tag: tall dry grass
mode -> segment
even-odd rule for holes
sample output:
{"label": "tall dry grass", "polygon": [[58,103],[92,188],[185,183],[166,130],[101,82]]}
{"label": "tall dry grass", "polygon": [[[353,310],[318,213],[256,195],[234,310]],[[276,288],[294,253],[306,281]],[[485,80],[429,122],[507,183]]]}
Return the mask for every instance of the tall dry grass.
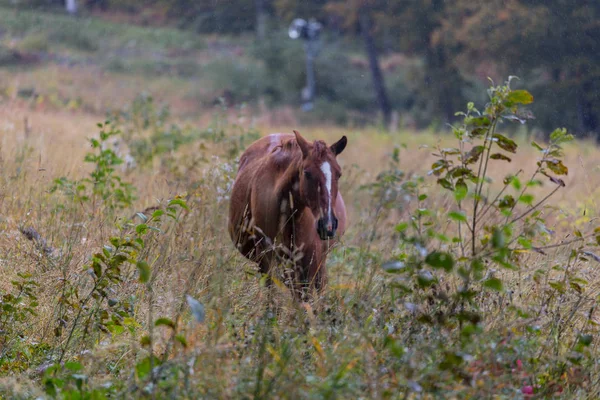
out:
{"label": "tall dry grass", "polygon": [[[598,394],[598,372],[595,366],[567,367],[559,374],[555,369],[568,358],[570,345],[580,332],[596,332],[595,300],[600,292],[596,259],[568,264],[569,251],[580,243],[548,249],[544,254],[524,252],[519,271],[495,271],[505,281],[505,291],[477,299],[485,316],[481,326],[484,336],[475,340],[463,367],[466,375],[459,379],[436,362],[462,339],[452,330],[433,331],[414,317],[415,308],[427,308],[427,301],[414,305],[394,291],[392,278],[381,271],[381,264],[399,253],[402,244],[393,229],[419,204],[397,185],[380,192],[362,186],[375,182],[378,174],[389,167],[394,147],[399,146],[399,166],[406,174],[400,184],[413,175],[425,176],[423,190],[429,195],[428,208],[443,216],[452,203],[427,176],[436,146],[447,147],[451,137],[423,132],[386,133],[371,129],[345,131],[335,127],[300,129],[304,137],[332,142],[346,133],[350,143],[340,159],[344,172],[340,187],[349,209],[350,228],[328,261],[330,284],[324,296],[311,304],[295,304],[286,288],[275,286],[273,304],[253,265],[235,252],[226,232],[228,193],[235,174],[235,156],[231,156],[232,141],[203,138],[154,160],[150,165],[116,172],[138,190],[134,207],[109,213],[100,201],[75,203],[67,196],[49,190],[58,176],[79,179],[88,175],[93,167],[82,161],[90,149],[86,139],[97,135],[98,116],[79,113],[34,111],[14,104],[0,107],[0,293],[12,293],[19,273],[29,273],[39,285],[37,315],[15,324],[10,351],[0,363],[0,397],[29,398],[48,395],[44,369],[60,360],[80,363],[81,389],[67,369],[55,374],[63,380],[63,395],[70,388],[86,397],[110,391],[117,398],[337,398],[444,398],[484,397],[517,398],[527,396],[526,385],[537,391],[545,384],[566,399]],[[90,322],[91,333],[77,330],[73,338],[55,332],[59,317],[67,315],[71,325],[76,309],[66,312],[59,300],[68,283],[85,293],[91,289],[84,268],[111,238],[136,234],[123,221],[152,206],[162,207],[178,195],[185,199],[190,210],[180,210],[177,221],[160,223],[161,232],[149,235],[142,253],[152,268],[150,285],[140,284],[135,266],[123,267],[122,280],[111,286],[110,298],[131,303],[133,322],[123,333],[103,334]],[[558,193],[547,213],[548,228],[553,230],[552,243],[571,240],[574,226],[584,232],[596,222],[597,164],[598,150],[592,143],[579,141],[566,149],[566,164],[570,167],[566,189]],[[564,269],[551,270],[554,265],[566,266],[587,282],[583,294],[551,292],[548,282],[563,277]],[[537,157],[524,140],[518,140],[523,148],[508,167],[530,174]],[[141,376],[140,365],[151,351],[163,363],[153,376]],[[198,324],[190,314],[186,294],[200,301],[206,309],[205,321]],[[33,227],[54,251],[48,255],[19,231]],[[153,325],[160,316],[172,319],[186,345],[175,340],[171,328]],[[512,307],[530,311],[530,317],[522,319],[507,311]],[[241,132],[230,123],[222,123],[229,138]],[[259,126],[259,132],[284,131],[291,127]],[[507,171],[499,168],[490,175],[499,180]],[[151,348],[139,341],[151,333]],[[538,269],[548,272],[540,281]],[[595,339],[590,351],[597,352]]]}

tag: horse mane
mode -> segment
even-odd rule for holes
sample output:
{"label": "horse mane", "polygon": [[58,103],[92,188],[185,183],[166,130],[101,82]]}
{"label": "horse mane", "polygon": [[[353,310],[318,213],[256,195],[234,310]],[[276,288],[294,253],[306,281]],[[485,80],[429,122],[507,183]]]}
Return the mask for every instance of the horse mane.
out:
{"label": "horse mane", "polygon": [[327,155],[327,152],[328,148],[324,141],[318,140],[313,143],[313,154],[319,159],[325,159]]}
{"label": "horse mane", "polygon": [[[290,137],[281,140],[280,144],[273,148],[272,153],[275,162],[278,167],[286,167],[293,164],[300,163],[302,160],[302,154],[296,139],[294,137]],[[327,155],[328,147],[324,141],[318,140],[310,144],[313,155],[318,159],[325,159]]]}

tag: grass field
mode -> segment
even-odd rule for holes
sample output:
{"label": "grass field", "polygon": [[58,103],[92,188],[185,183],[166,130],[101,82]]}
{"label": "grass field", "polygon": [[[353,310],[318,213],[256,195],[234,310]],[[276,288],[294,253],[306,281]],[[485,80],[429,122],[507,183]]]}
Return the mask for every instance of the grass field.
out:
{"label": "grass field", "polygon": [[[470,212],[462,226],[455,194],[441,188],[429,173],[439,150],[457,146],[453,135],[408,131],[389,133],[373,128],[347,129],[331,126],[298,126],[295,117],[249,109],[223,109],[202,101],[189,103],[197,95],[196,77],[179,74],[142,74],[132,66],[140,60],[155,68],[148,53],[186,50],[184,58],[207,59],[209,42],[166,29],[153,37],[143,28],[106,29],[108,22],[91,20],[88,45],[56,44],[50,34],[58,16],[0,13],[0,22],[11,34],[2,43],[25,53],[33,49],[80,60],[67,66],[55,59],[0,69],[0,86],[5,90],[0,105],[0,332],[0,398],[498,398],[595,398],[600,394],[597,339],[599,319],[595,305],[600,291],[596,233],[600,151],[592,142],[576,141],[564,145],[565,185],[542,206],[534,205],[557,186],[545,178],[530,189],[536,200],[522,199],[513,212],[530,214],[499,232],[504,215],[492,207],[484,229],[477,231],[477,245],[494,251],[478,256],[484,266],[472,269],[476,258],[463,249]],[[231,245],[226,228],[229,193],[241,151],[258,136],[297,129],[307,138],[333,142],[345,133],[350,143],[339,159],[345,173],[339,184],[349,210],[350,228],[328,259],[329,286],[323,295],[306,304],[295,303],[287,289],[275,284],[272,303],[253,264],[241,257]],[[503,177],[519,172],[524,187],[544,155],[529,144],[533,139],[545,147],[547,140],[519,134],[513,137],[519,147],[511,162],[490,162],[488,191],[481,192],[487,202],[502,188]],[[120,131],[95,149],[89,140],[113,129],[96,125],[105,120],[107,108]],[[110,57],[133,40],[137,54],[126,54],[118,72]],[[225,52],[245,45],[214,37]],[[453,255],[453,266],[431,258],[437,252]],[[138,164],[131,169],[115,160],[133,154]],[[513,180],[506,190],[516,196],[522,190]],[[107,35],[105,48],[94,44],[100,35]],[[162,114],[162,103],[171,105],[172,115]],[[152,94],[155,100],[137,96],[142,90]]]}

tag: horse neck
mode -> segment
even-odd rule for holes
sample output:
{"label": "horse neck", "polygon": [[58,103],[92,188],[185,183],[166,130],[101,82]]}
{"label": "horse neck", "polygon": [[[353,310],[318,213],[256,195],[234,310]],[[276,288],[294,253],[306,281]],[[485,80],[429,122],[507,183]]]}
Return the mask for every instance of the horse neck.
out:
{"label": "horse neck", "polygon": [[297,216],[301,215],[301,211],[306,207],[306,204],[301,197],[299,189],[300,182],[300,174],[302,159],[300,158],[296,158],[288,165],[279,181],[277,187],[277,191],[280,207],[282,203],[287,207],[281,207],[281,211],[289,212],[293,210]]}

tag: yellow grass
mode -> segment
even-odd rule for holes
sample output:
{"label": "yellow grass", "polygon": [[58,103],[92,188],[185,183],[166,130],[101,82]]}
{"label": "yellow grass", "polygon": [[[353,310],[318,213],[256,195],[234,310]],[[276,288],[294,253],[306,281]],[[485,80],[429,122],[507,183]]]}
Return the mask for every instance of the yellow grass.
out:
{"label": "yellow grass", "polygon": [[[48,191],[54,180],[62,175],[76,180],[87,175],[91,168],[81,160],[90,149],[87,139],[97,135],[96,123],[105,119],[101,113],[49,109],[9,99],[0,105],[0,271],[0,291],[8,292],[17,273],[31,272],[41,284],[39,315],[28,327],[26,337],[58,346],[66,342],[53,337],[61,278],[78,279],[90,256],[118,232],[113,223],[104,219],[89,205],[77,206],[76,218],[52,211],[57,204],[68,200]],[[267,299],[256,278],[245,274],[254,268],[233,250],[226,232],[227,202],[219,199],[214,188],[226,186],[226,179],[212,171],[227,162],[221,145],[202,140],[180,150],[175,156],[179,164],[180,175],[156,162],[151,168],[123,172],[124,179],[135,184],[139,198],[135,203],[135,212],[159,204],[178,195],[187,196],[192,209],[179,233],[157,254],[154,316],[175,316],[186,290],[206,302],[208,327],[185,322],[183,326],[191,346],[207,366],[205,373],[220,382],[214,392],[227,397],[234,396],[233,386],[223,375],[231,373],[241,340],[231,334],[243,334],[245,328],[227,326],[225,321],[238,321],[242,325],[260,317]],[[391,235],[394,225],[408,215],[386,210],[375,220],[375,201],[358,189],[361,185],[373,182],[381,171],[387,169],[395,146],[400,146],[400,168],[409,174],[426,176],[433,161],[435,148],[452,146],[455,142],[450,135],[408,131],[389,133],[373,129],[344,129],[336,127],[271,126],[266,115],[254,119],[261,134],[299,130],[305,137],[333,142],[343,135],[349,136],[349,146],[339,158],[344,170],[341,186],[349,211],[351,228],[342,243],[341,254],[330,259],[330,301],[338,305],[338,312],[348,316],[353,312],[344,308],[349,296],[366,296],[386,281],[379,270],[380,264],[365,260],[363,265],[352,258],[351,248],[364,248],[374,228],[372,249],[389,258],[397,253],[397,242]],[[567,186],[553,198],[548,227],[556,231],[552,243],[572,238],[574,227],[586,233],[596,226],[600,152],[592,142],[578,141],[566,147]],[[512,292],[513,303],[526,307],[541,299],[540,285],[531,280],[535,270],[566,262],[567,249],[548,250],[548,258],[533,252],[523,254],[522,264],[529,266],[518,273],[497,271]],[[138,336],[105,343],[93,349],[89,364],[121,359],[148,328],[145,324],[149,312],[145,302],[139,302],[136,311],[141,327]],[[522,149],[511,163],[494,162],[490,175],[498,182],[510,171],[523,170],[523,180],[532,173],[538,156],[525,139],[516,138]],[[89,93],[80,96],[98,99],[96,110],[111,102],[122,83],[117,78],[96,93],[93,72],[72,75],[72,88],[85,87]],[[51,245],[73,256],[56,264],[49,262],[19,231],[19,227],[34,227]],[[326,376],[336,370],[336,363],[321,346],[336,354],[335,348],[318,341],[327,338],[312,336],[317,373]],[[594,260],[573,266],[573,271],[590,282],[586,290],[588,300],[600,294],[600,278]],[[363,339],[357,339],[363,348],[345,349],[349,369],[361,358],[362,368],[377,368],[376,354]],[[431,208],[443,213],[450,210],[450,197],[436,187],[434,176],[424,178]],[[284,288],[277,288],[281,324],[294,324],[300,312]],[[489,313],[488,328],[504,329],[503,310],[497,303],[483,303],[483,310]],[[159,328],[155,348],[158,355],[164,348],[169,333]],[[590,304],[586,301],[573,318],[572,323],[584,323]],[[124,293],[146,298],[142,286],[130,285],[121,288]],[[210,110],[207,114],[185,122],[201,127],[210,121]],[[19,85],[38,81],[40,76],[16,74]],[[233,112],[228,117],[231,123],[250,124],[253,119],[248,115],[240,121]],[[189,163],[203,155],[209,161],[191,169]],[[309,308],[307,323],[315,329],[319,324]],[[553,187],[548,183],[537,191],[538,198]],[[368,280],[361,268],[374,272],[375,280]],[[551,279],[560,279],[562,272],[548,274]],[[562,306],[572,307],[575,301],[569,298]],[[127,98],[136,90],[123,87]],[[270,354],[277,360],[278,349],[270,348]],[[541,319],[549,324],[550,315]],[[498,301],[508,301],[504,294]],[[131,367],[133,361],[122,362]],[[352,332],[351,326],[342,328]],[[53,75],[48,80],[60,79]]]}

